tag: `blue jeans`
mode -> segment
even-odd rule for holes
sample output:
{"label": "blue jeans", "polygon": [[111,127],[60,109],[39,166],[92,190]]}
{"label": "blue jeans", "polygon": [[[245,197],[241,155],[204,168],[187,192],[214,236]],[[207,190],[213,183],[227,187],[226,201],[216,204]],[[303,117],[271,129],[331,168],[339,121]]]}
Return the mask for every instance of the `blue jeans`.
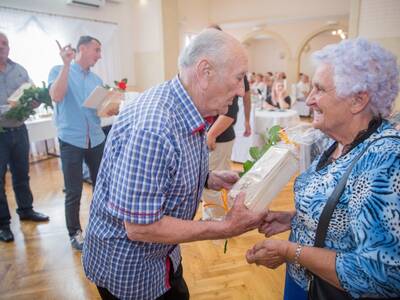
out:
{"label": "blue jeans", "polygon": [[32,195],[29,184],[29,140],[27,130],[25,125],[14,128],[3,128],[3,132],[0,133],[0,228],[9,228],[11,218],[6,196],[5,191],[5,176],[7,171],[7,167],[9,167],[12,177],[12,184],[17,204],[17,214],[23,214],[32,211],[33,196]]}
{"label": "blue jeans", "polygon": [[60,154],[62,165],[62,169],[64,177],[65,195],[65,213],[66,223],[69,235],[73,236],[78,230],[82,230],[79,217],[80,203],[82,192],[83,183],[82,166],[84,160],[89,168],[90,176],[93,184],[92,187],[95,187],[97,175],[101,160],[104,148],[104,142],[97,146],[92,148],[85,149],[74,146],[59,139],[60,149]]}

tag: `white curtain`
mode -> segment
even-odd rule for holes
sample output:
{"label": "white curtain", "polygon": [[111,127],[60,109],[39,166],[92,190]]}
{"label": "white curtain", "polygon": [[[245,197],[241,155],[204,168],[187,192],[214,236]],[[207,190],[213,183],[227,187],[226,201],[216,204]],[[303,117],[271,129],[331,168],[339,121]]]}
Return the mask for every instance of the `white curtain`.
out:
{"label": "white curtain", "polygon": [[8,37],[10,45],[10,58],[25,67],[34,83],[38,86],[43,81],[47,82],[48,73],[53,66],[62,64],[57,45],[55,40],[57,40],[63,45],[70,44],[75,48],[78,40],[81,35],[89,35],[99,39],[102,44],[102,59],[98,61],[93,71],[99,75],[105,83],[112,85],[113,81],[121,79],[121,68],[120,53],[116,38],[116,34],[119,29],[117,24],[105,22],[87,20],[69,17],[22,11],[0,7],[0,31],[4,32]]}
{"label": "white curtain", "polygon": [[[32,81],[37,85],[41,85],[42,80],[47,84],[49,71],[53,66],[62,64],[58,48],[55,40],[57,40],[63,45],[70,44],[75,48],[79,37],[83,35],[89,35],[99,39],[102,44],[102,57],[93,68],[93,71],[101,77],[106,84],[113,86],[113,81],[121,79],[121,68],[120,51],[116,38],[119,28],[117,24],[105,22],[87,20],[76,18],[53,15],[0,7],[0,31],[6,34],[9,40],[10,48],[10,59],[20,64],[27,70]],[[31,154],[34,156],[46,155],[45,145],[44,141],[42,142],[31,143]],[[49,150],[54,152],[57,147],[57,141],[53,140],[48,141]],[[39,115],[43,113],[43,108],[39,106],[38,111]]]}

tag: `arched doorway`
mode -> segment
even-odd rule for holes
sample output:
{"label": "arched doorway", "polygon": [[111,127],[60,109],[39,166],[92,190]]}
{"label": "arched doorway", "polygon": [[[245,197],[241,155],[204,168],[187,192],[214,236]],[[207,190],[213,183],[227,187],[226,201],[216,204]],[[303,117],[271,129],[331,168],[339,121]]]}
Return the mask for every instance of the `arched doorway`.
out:
{"label": "arched doorway", "polygon": [[316,51],[321,49],[327,45],[337,43],[347,36],[347,27],[343,26],[332,26],[330,27],[323,28],[313,33],[306,37],[302,44],[301,44],[297,53],[297,59],[298,65],[297,70],[297,74],[304,73],[310,76],[314,73],[314,68],[312,64],[311,58],[311,54]]}
{"label": "arched doorway", "polygon": [[288,72],[288,63],[292,57],[290,49],[286,41],[277,33],[264,29],[259,29],[248,34],[242,39],[242,43],[248,51],[249,57],[249,71],[258,73],[275,72]]}

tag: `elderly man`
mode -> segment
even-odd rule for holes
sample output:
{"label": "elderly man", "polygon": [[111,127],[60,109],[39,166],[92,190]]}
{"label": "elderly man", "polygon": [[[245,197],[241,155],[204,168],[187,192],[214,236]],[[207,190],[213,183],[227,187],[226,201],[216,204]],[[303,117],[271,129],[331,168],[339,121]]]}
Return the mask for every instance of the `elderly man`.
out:
{"label": "elderly man", "polygon": [[[50,217],[34,211],[32,207],[33,199],[29,184],[29,141],[26,127],[23,122],[7,119],[1,116],[0,111],[0,128],[4,129],[0,133],[0,241],[6,242],[10,242],[14,240],[14,236],[10,229],[10,220],[11,218],[5,192],[5,175],[9,166],[12,176],[13,187],[17,204],[18,205],[17,212],[21,220],[28,220],[37,222],[48,221]],[[30,81],[27,71],[20,65],[14,62],[8,58],[9,52],[9,43],[6,35],[0,32],[0,106],[8,106],[7,98],[24,83]]]}
{"label": "elderly man", "polygon": [[239,196],[224,221],[193,221],[204,185],[214,189],[229,188],[239,177],[232,171],[209,172],[205,117],[225,114],[234,97],[244,95],[243,79],[247,70],[247,59],[241,44],[226,33],[213,29],[207,29],[199,34],[182,52],[179,59],[179,76],[145,92],[122,111],[111,132],[106,145],[92,204],[83,253],[83,265],[87,277],[96,284],[103,299],[189,299],[189,292],[183,278],[179,243],[210,239],[222,239],[237,235],[257,227],[266,213],[253,213],[244,206],[244,195]]}
{"label": "elderly man", "polygon": [[81,36],[76,47],[77,53],[68,45],[60,49],[60,55],[63,61],[63,65],[53,67],[49,75],[50,95],[56,104],[55,111],[55,118],[60,146],[60,152],[65,188],[65,215],[68,232],[70,238],[71,246],[77,250],[82,250],[83,242],[82,230],[79,218],[80,203],[83,183],[82,166],[83,160],[88,165],[92,182],[94,187],[104,147],[105,136],[100,125],[100,119],[97,115],[95,110],[83,107],[83,102],[97,86],[104,84],[99,77],[89,69],[94,66],[101,57],[101,44],[99,40],[90,36]]}

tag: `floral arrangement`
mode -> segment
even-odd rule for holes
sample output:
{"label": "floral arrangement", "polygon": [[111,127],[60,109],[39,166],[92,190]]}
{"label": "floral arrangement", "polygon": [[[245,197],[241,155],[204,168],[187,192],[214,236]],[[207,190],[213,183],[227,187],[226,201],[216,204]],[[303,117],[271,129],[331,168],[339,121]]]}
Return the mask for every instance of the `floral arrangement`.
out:
{"label": "floral arrangement", "polygon": [[[20,121],[24,121],[32,115],[36,113],[34,109],[38,106],[43,103],[46,107],[44,108],[53,107],[51,98],[49,94],[49,91],[44,82],[42,82],[43,87],[37,87],[30,84],[26,84],[22,86],[22,95],[17,93],[17,95],[13,94],[14,99],[11,104],[11,108],[4,113],[4,117],[8,119],[12,119]],[[0,126],[0,132],[2,129]]]}
{"label": "floral arrangement", "polygon": [[121,92],[125,92],[127,88],[127,82],[128,82],[127,78],[124,78],[119,81],[114,81],[114,87],[111,87],[108,85],[103,86],[107,89],[117,90],[117,91]]}

